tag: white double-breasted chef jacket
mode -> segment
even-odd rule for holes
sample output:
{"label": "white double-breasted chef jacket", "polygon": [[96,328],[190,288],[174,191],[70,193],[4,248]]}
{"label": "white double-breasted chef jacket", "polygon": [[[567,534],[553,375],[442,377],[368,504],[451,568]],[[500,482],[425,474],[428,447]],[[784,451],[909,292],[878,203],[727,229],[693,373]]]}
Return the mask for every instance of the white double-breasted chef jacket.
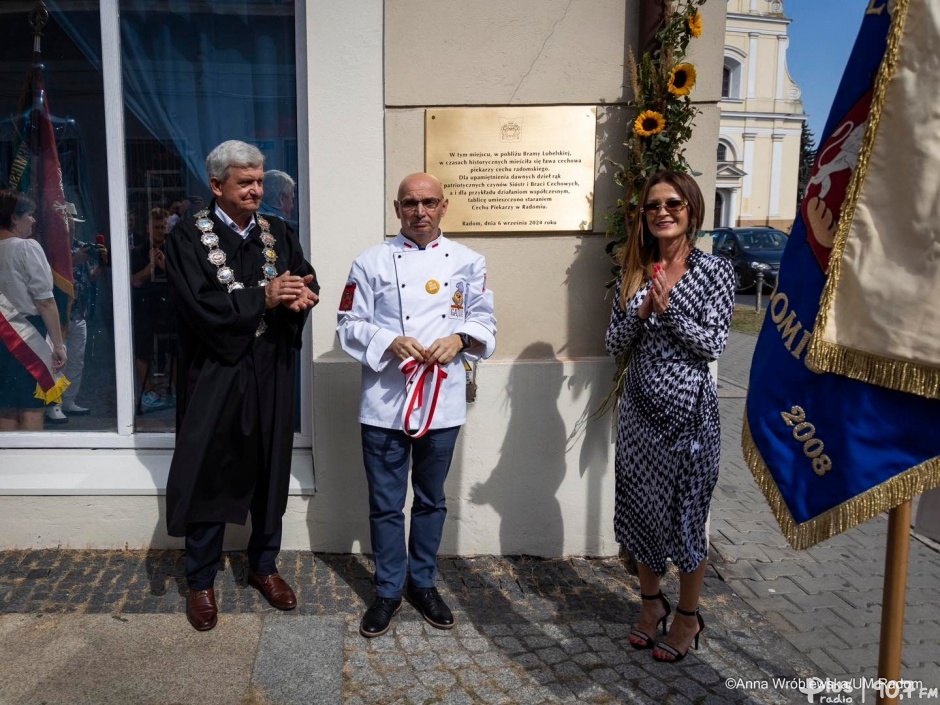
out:
{"label": "white double-breasted chef jacket", "polygon": [[493,293],[486,288],[486,265],[484,257],[464,246],[440,236],[422,249],[399,233],[396,237],[366,251],[353,262],[338,312],[337,334],[343,350],[363,365],[359,412],[360,423],[391,429],[402,429],[406,377],[399,369],[400,361],[387,350],[395,338],[402,335],[412,337],[428,348],[437,339],[458,333],[466,333],[484,345],[483,353],[461,352],[444,368],[448,376],[443,382],[435,413],[430,428],[437,429],[463,425],[466,420],[466,376],[463,361],[490,357],[494,351],[496,328]]}

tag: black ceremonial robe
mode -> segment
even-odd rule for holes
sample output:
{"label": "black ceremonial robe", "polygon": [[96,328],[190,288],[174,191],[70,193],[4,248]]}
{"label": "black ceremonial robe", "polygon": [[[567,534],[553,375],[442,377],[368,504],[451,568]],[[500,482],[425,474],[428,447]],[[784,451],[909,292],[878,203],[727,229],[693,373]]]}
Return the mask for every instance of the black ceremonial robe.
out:
{"label": "black ceremonial robe", "polygon": [[[215,217],[213,201],[208,207],[220,245],[236,278],[246,287],[229,292],[217,279],[218,268],[209,261],[193,216],[182,221],[167,238],[166,253],[167,273],[178,322],[179,349],[176,442],[167,485],[167,533],[184,537],[188,522],[245,523],[255,491],[265,494],[267,533],[286,509],[291,461],[295,398],[295,352],[301,345],[301,334],[308,312],[295,313],[282,306],[266,311],[264,304],[262,243],[260,227],[256,222],[245,240]],[[296,234],[279,218],[267,217],[275,243],[277,273],[316,274],[305,260]],[[254,335],[263,317],[268,328],[261,336]],[[318,293],[319,287],[314,279],[309,288]]]}

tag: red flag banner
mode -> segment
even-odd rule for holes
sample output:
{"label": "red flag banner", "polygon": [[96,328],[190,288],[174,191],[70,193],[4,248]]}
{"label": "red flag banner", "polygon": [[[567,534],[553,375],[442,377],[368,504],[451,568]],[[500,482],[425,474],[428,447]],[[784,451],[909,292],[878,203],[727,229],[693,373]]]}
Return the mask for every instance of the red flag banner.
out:
{"label": "red flag banner", "polygon": [[14,146],[14,159],[9,178],[11,187],[29,195],[36,205],[33,236],[41,245],[52,270],[55,295],[63,322],[67,320],[67,309],[74,297],[71,240],[66,204],[54,128],[45,89],[41,65],[35,64],[28,72],[22,98],[17,142]]}

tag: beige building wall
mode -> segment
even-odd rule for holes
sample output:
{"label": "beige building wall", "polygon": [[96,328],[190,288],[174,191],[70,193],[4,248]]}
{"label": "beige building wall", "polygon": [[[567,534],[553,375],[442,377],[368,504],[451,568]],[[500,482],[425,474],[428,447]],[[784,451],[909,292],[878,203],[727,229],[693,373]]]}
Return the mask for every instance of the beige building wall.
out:
{"label": "beige building wall", "polygon": [[769,225],[789,230],[795,217],[802,124],[805,120],[799,88],[789,75],[786,60],[789,43],[787,32],[790,21],[785,14],[785,3],[780,0],[728,0],[724,53],[724,72],[720,105],[721,123],[718,147],[716,225],[732,226]]}
{"label": "beige building wall", "polygon": [[[391,204],[402,176],[424,169],[425,109],[435,108],[513,105],[584,105],[597,107],[593,233],[491,233],[453,236],[487,257],[488,282],[495,294],[499,333],[496,354],[478,368],[479,398],[470,409],[447,486],[449,512],[442,549],[443,553],[613,554],[618,548],[613,536],[613,436],[610,417],[591,419],[611,388],[613,366],[602,345],[611,307],[605,286],[612,266],[605,253],[605,218],[618,198],[609,160],[620,161],[632,112],[627,106],[626,55],[636,43],[636,4],[613,0],[528,0],[515,2],[438,0],[430,14],[421,0],[391,0],[385,4],[384,73],[384,229],[380,232],[354,232],[352,236],[360,250],[399,230]],[[335,357],[335,342],[331,349],[316,358],[317,454],[317,495],[311,503],[323,507],[322,529],[329,536],[335,520],[346,520],[357,537],[368,533],[354,400],[359,366]],[[711,0],[704,9],[706,32],[689,57],[701,67],[694,97],[703,111],[687,153],[707,195],[714,194],[714,150],[719,124],[720,62],[724,32],[724,1]],[[324,407],[342,399],[342,414],[323,426]],[[327,550],[349,550],[350,545],[331,540]],[[415,18],[422,16],[420,38],[415,38]],[[359,495],[349,497],[350,477]]]}
{"label": "beige building wall", "polygon": [[[305,117],[309,183],[302,183],[298,197],[311,215],[310,252],[322,287],[321,302],[311,317],[312,345],[303,349],[312,370],[313,491],[310,454],[297,450],[284,531],[284,548],[337,552],[369,552],[368,507],[357,420],[360,368],[342,353],[335,338],[335,314],[353,257],[398,230],[390,205],[402,176],[424,168],[424,109],[431,107],[523,105],[583,105],[597,107],[593,232],[505,234],[492,233],[455,238],[486,255],[499,329],[496,355],[478,368],[479,398],[470,408],[447,485],[448,515],[442,550],[446,554],[525,553],[539,555],[613,555],[618,551],[613,534],[613,436],[610,416],[591,418],[611,389],[613,366],[602,345],[611,306],[605,285],[611,277],[603,219],[617,201],[610,160],[620,161],[630,120],[626,56],[636,44],[638,3],[615,0],[360,0],[356,2],[306,0],[302,7]],[[137,479],[143,490],[117,497],[106,487],[75,487],[59,496],[0,496],[0,546],[156,547],[181,545],[165,535],[164,503],[152,501],[165,477],[171,450],[73,453],[73,462],[114,465],[114,472]],[[701,110],[687,155],[709,200],[713,197],[726,0],[709,0],[704,7],[705,35],[692,43],[690,59],[697,65],[699,79],[692,96]],[[21,466],[35,472],[60,472],[48,452],[32,450]],[[244,529],[227,533],[228,547],[244,546]]]}

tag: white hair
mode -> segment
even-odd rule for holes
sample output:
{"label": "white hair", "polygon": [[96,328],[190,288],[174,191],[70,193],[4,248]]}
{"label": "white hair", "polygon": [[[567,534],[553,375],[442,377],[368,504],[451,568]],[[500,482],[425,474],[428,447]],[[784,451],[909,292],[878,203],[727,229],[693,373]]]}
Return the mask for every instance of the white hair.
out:
{"label": "white hair", "polygon": [[263,167],[265,158],[263,154],[257,147],[238,140],[229,140],[220,144],[211,151],[206,160],[206,168],[210,180],[214,178],[221,182],[226,181],[230,167]]}
{"label": "white hair", "polygon": [[264,192],[263,201],[267,203],[276,205],[282,194],[293,194],[296,186],[296,182],[288,173],[275,169],[264,172]]}

